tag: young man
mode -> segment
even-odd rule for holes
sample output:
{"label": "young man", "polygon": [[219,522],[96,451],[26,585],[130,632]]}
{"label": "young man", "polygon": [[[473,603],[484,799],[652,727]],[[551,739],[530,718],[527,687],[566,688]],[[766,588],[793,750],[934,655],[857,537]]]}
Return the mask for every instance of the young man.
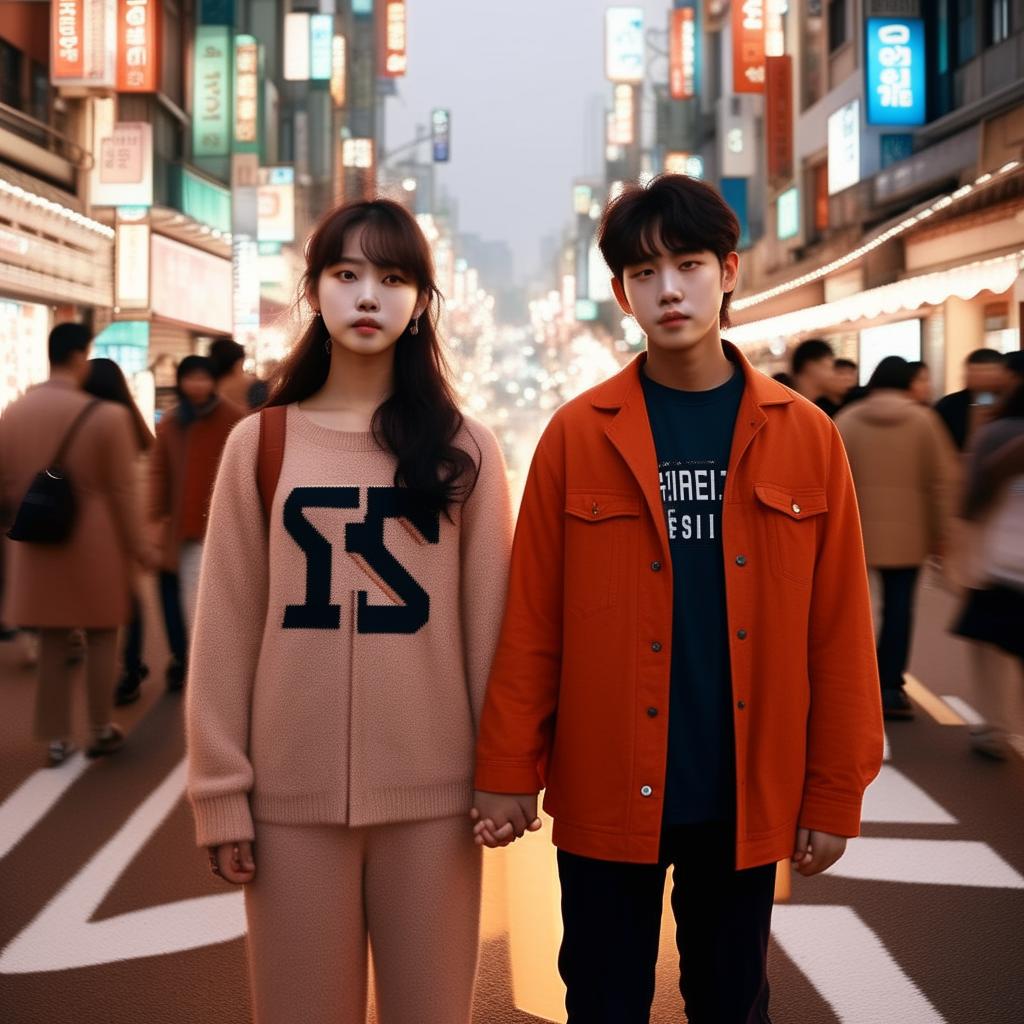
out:
{"label": "young man", "polygon": [[525,490],[514,548],[507,609],[481,724],[474,813],[478,841],[493,847],[538,828],[537,793],[546,786],[545,807],[554,818],[565,930],[559,961],[571,1024],[647,1022],[653,995],[665,871],[671,866],[684,999],[690,1024],[768,1022],[766,961],[776,862],[788,858],[806,876],[834,864],[859,827],[862,792],[880,768],[882,749],[880,702],[863,548],[850,471],[836,429],[820,411],[760,373],[719,334],[737,277],[739,224],[716,191],[695,179],[668,174],[645,188],[631,187],[606,210],[599,240],[620,306],[646,331],[649,348],[621,373],[558,410],[540,442]]}
{"label": "young man", "polygon": [[804,397],[832,416],[838,411],[839,403],[834,401],[832,395],[837,385],[834,353],[829,343],[821,339],[813,338],[800,343],[793,352],[792,361],[792,373],[795,389]]}
{"label": "young man", "polygon": [[947,428],[957,449],[963,452],[968,446],[968,441],[975,430],[989,421],[997,403],[1011,388],[1011,377],[1006,371],[1007,364],[1004,355],[992,349],[983,348],[970,352],[965,363],[965,389],[946,395],[937,402],[935,410]]}

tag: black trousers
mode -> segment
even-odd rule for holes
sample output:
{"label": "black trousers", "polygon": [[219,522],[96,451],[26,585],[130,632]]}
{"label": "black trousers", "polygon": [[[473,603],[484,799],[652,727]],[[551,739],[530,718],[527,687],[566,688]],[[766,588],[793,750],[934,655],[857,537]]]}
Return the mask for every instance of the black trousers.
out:
{"label": "black trousers", "polygon": [[913,615],[916,587],[919,571],[917,567],[902,568],[882,568],[878,570],[882,586],[882,605],[881,626],[878,638],[877,652],[881,689],[901,689],[904,685],[904,675],[908,663],[913,623]]}
{"label": "black trousers", "polygon": [[768,1014],[769,992],[766,969],[776,868],[774,864],[741,871],[734,870],[734,831],[732,825],[667,826],[662,838],[660,863],[652,865],[602,861],[558,851],[564,937],[559,956],[559,970],[567,989],[568,1024],[648,1024],[653,1001],[666,869],[673,867],[672,903],[680,961],[680,987],[689,1024],[771,1024]]}
{"label": "black trousers", "polygon": [[188,644],[181,601],[179,577],[175,572],[159,571],[159,589],[168,644],[173,657],[182,664],[186,662]]}

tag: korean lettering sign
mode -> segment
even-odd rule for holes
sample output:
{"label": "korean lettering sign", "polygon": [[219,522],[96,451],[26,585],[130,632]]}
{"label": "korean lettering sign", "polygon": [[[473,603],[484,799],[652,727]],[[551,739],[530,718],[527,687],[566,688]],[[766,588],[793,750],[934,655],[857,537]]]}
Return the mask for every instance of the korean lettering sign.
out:
{"label": "korean lettering sign", "polygon": [[201,25],[196,30],[194,70],[193,151],[195,156],[227,156],[230,152],[232,94],[230,78],[231,56],[230,30],[227,26]]}
{"label": "korean lettering sign", "polygon": [[869,18],[866,31],[867,61],[868,124],[918,125],[925,123],[925,59],[923,22],[920,18],[895,19]]}
{"label": "korean lettering sign", "polygon": [[159,13],[156,0],[119,0],[118,11],[118,60],[117,89],[122,92],[156,92],[158,65],[157,30]]}

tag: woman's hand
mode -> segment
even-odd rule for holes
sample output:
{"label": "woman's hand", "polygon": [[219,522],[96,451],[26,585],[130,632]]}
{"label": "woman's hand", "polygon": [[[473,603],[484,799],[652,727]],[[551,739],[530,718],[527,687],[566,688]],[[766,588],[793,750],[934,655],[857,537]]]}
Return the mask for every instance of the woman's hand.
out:
{"label": "woman's hand", "polygon": [[253,856],[251,841],[239,841],[208,848],[211,872],[231,884],[242,885],[252,882],[255,876],[256,868]]}

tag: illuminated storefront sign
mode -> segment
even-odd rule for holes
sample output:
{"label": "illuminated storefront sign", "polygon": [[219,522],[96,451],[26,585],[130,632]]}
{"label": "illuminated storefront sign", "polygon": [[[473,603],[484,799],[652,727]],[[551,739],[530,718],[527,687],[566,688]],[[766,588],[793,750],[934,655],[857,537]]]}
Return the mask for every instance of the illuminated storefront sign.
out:
{"label": "illuminated storefront sign", "polygon": [[330,85],[330,92],[334,106],[341,109],[346,106],[347,46],[347,41],[344,35],[339,34],[332,37],[332,59]]}
{"label": "illuminated storefront sign", "polygon": [[451,118],[449,110],[438,108],[433,111],[431,121],[432,143],[432,156],[434,162],[446,162],[450,161],[451,141]]}
{"label": "illuminated storefront sign", "polygon": [[871,124],[919,125],[925,123],[925,58],[923,21],[919,19],[893,19],[871,18],[866,21],[867,71],[867,121]]}
{"label": "illuminated storefront sign", "polygon": [[785,51],[784,16],[788,6],[788,0],[765,0],[765,17],[766,21],[765,36],[765,57],[778,57],[783,55]]}
{"label": "illuminated storefront sign", "polygon": [[98,139],[97,158],[98,177],[94,177],[91,204],[97,206],[151,206],[153,201],[153,142],[152,125],[146,122],[114,123],[108,132]]}
{"label": "illuminated storefront sign", "polygon": [[613,110],[609,119],[608,141],[610,145],[628,146],[633,144],[635,136],[634,128],[635,112],[635,92],[633,86],[626,84],[617,84],[614,89]]}
{"label": "illuminated storefront sign", "polygon": [[232,299],[233,295],[232,262],[158,234],[151,236],[151,308],[153,312],[168,319],[204,329],[227,333],[232,331]]}
{"label": "illuminated storefront sign", "polygon": [[861,179],[860,164],[860,100],[854,100],[831,115],[828,119],[828,194],[833,195],[857,183]]}
{"label": "illuminated storefront sign", "polygon": [[240,35],[235,40],[234,134],[235,151],[258,152],[260,142],[259,63],[259,45],[253,36]]}
{"label": "illuminated storefront sign", "polygon": [[285,16],[284,52],[284,78],[289,81],[308,81],[310,77],[311,63],[311,38],[310,15],[306,13],[290,13]]}
{"label": "illuminated storefront sign", "polygon": [[764,91],[765,73],[765,0],[733,0],[732,7],[733,79],[733,92],[738,93],[760,93]]}
{"label": "illuminated storefront sign", "polygon": [[333,15],[311,15],[310,22],[310,79],[316,81],[330,81],[332,74]]}
{"label": "illuminated storefront sign", "polygon": [[407,68],[407,41],[406,8],[405,0],[387,0],[382,30],[383,38],[381,72],[384,77],[392,78],[405,76]]}
{"label": "illuminated storefront sign", "polygon": [[117,226],[115,296],[115,305],[120,309],[148,309],[150,300],[150,227],[148,223],[119,222]]}
{"label": "illuminated storefront sign", "polygon": [[231,31],[227,26],[213,25],[200,25],[196,30],[194,70],[193,152],[198,157],[229,155],[231,139],[231,104],[230,99]]}
{"label": "illuminated storefront sign", "polygon": [[294,241],[295,233],[294,169],[290,167],[272,167],[259,169],[258,212],[258,238],[260,242],[274,242],[281,243]]}
{"label": "illuminated storefront sign", "polygon": [[54,85],[113,88],[117,80],[118,30],[118,0],[54,0],[51,4],[51,80]]}
{"label": "illuminated storefront sign", "polygon": [[160,17],[160,11],[156,0],[119,0],[117,28],[118,39],[117,88],[119,92],[155,92],[158,88],[159,52],[157,42],[157,29]]}
{"label": "illuminated storefront sign", "polygon": [[374,149],[373,140],[369,138],[350,138],[343,141],[343,166],[351,168],[364,169],[371,169],[374,164]]}
{"label": "illuminated storefront sign", "polygon": [[664,162],[664,172],[674,174],[681,174],[700,179],[704,177],[704,165],[703,158],[699,155],[678,151],[671,151],[666,154]]}
{"label": "illuminated storefront sign", "polygon": [[766,81],[765,122],[767,166],[769,178],[773,180],[792,178],[794,168],[793,60],[790,55],[766,57]]}
{"label": "illuminated storefront sign", "polygon": [[800,227],[799,192],[798,188],[794,187],[782,193],[777,200],[777,239],[784,240],[794,237],[799,233]]}
{"label": "illuminated storefront sign", "polygon": [[697,11],[691,6],[673,9],[670,18],[670,94],[673,99],[681,100],[693,98],[696,94],[697,62],[699,39],[697,31]]}
{"label": "illuminated storefront sign", "polygon": [[606,13],[606,76],[611,82],[640,84],[644,76],[644,20],[643,9],[639,7],[610,7]]}

